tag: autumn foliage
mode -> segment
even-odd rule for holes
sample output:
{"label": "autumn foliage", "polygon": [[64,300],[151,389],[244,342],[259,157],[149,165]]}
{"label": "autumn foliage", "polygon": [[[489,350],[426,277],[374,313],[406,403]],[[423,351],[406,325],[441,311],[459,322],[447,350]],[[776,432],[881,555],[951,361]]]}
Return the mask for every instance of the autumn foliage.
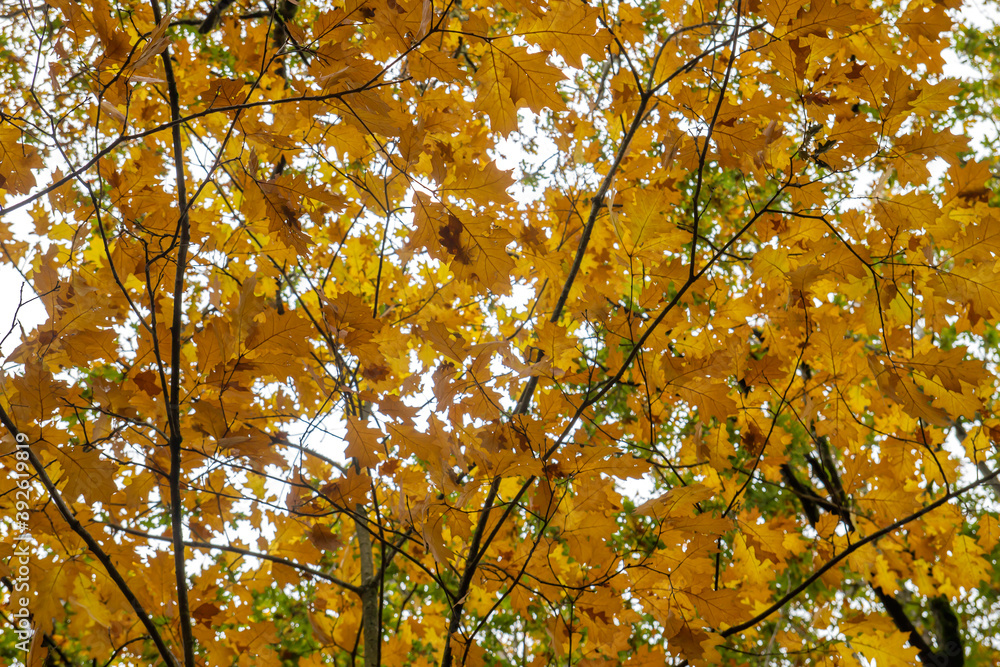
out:
{"label": "autumn foliage", "polygon": [[[38,665],[366,665],[992,665],[1000,661],[998,415],[1000,211],[991,205],[991,166],[963,132],[976,110],[967,85],[942,73],[961,0],[551,0],[300,0],[149,0],[25,0],[5,5],[0,30],[0,255],[26,284],[0,328],[8,334],[0,379],[0,661]],[[970,62],[986,63],[967,33]]]}

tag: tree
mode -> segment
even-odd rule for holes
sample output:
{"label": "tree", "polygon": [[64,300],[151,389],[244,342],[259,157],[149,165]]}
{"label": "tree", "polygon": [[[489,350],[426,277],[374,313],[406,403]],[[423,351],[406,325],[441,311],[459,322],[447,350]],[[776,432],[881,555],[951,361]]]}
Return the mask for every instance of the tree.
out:
{"label": "tree", "polygon": [[[51,665],[496,665],[993,664],[999,659],[997,418],[1000,216],[991,204],[991,162],[976,156],[960,126],[975,114],[968,88],[941,73],[958,1],[653,2],[380,0],[183,3],[54,0],[4,9],[0,174],[2,256],[27,282],[19,304],[41,304],[46,315],[38,326],[12,324],[0,385],[4,659]],[[958,46],[989,75],[983,43],[963,31]]]}

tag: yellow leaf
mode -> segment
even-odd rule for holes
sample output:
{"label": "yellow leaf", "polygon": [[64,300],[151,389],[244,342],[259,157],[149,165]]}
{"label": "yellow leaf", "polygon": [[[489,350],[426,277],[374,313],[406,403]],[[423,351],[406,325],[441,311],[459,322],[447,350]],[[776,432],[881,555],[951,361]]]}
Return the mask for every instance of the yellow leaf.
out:
{"label": "yellow leaf", "polygon": [[851,639],[850,644],[851,648],[870,660],[876,660],[879,667],[909,667],[920,662],[918,658],[918,650],[914,647],[906,645],[908,641],[908,634],[900,631],[889,633],[863,633]]}
{"label": "yellow leaf", "polygon": [[383,448],[380,442],[381,432],[368,426],[366,420],[352,416],[347,417],[347,434],[346,438],[347,444],[345,451],[346,455],[352,458],[363,468],[372,468],[377,467]]}
{"label": "yellow leaf", "polygon": [[555,84],[565,78],[564,73],[548,64],[546,53],[529,53],[525,47],[509,47],[505,50],[491,44],[476,75],[476,80],[479,84],[476,101],[476,109],[489,115],[493,131],[506,135],[518,129],[517,109],[526,106],[538,113],[545,107],[560,111],[566,106],[556,91]]}
{"label": "yellow leaf", "polygon": [[660,520],[673,516],[683,516],[690,512],[696,503],[709,498],[716,494],[713,490],[703,485],[695,483],[684,486],[677,487],[658,497],[645,502],[635,509],[636,514],[644,516],[652,516]]}

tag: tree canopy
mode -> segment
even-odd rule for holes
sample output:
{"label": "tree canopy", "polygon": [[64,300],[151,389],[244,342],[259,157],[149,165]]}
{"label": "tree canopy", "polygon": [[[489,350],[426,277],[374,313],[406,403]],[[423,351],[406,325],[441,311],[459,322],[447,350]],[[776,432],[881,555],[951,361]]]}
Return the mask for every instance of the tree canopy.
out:
{"label": "tree canopy", "polygon": [[[1000,214],[993,204],[992,158],[976,151],[967,129],[996,146],[987,126],[1000,92],[995,28],[957,25],[961,0],[498,0],[174,0],[20,0],[0,17],[0,249],[3,265],[24,277],[17,314],[0,323],[10,347],[0,373],[0,559],[3,659],[37,665],[293,666],[346,665],[993,665],[1000,661],[998,360],[1000,356]],[[945,75],[946,59],[963,59],[977,77],[962,81]],[[18,324],[31,307],[41,323]]]}

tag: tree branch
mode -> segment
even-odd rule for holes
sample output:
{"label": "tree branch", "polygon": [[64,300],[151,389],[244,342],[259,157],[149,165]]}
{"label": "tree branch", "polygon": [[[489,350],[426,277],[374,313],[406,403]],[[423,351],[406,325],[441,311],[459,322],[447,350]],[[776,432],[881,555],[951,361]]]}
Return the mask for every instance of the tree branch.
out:
{"label": "tree branch", "polygon": [[913,513],[879,530],[851,545],[825,563],[805,580],[762,612],[745,622],[731,627],[719,633],[722,637],[727,638],[755,626],[782,608],[830,570],[853,553],[866,545],[873,543],[967,492],[984,484],[1000,475],[1000,469],[987,477],[982,478],[943,496],[936,501]]}
{"label": "tree branch", "polygon": [[[285,558],[230,545],[224,545],[191,540],[185,540],[185,546],[196,549],[222,551],[268,561],[286,566],[306,573],[334,584],[359,595],[361,594],[361,588],[332,576],[320,570]],[[166,542],[172,542],[172,538],[152,534],[111,522],[105,522],[106,525],[115,530],[141,538]]]}
{"label": "tree branch", "polygon": [[924,638],[910,620],[902,606],[895,597],[884,592],[882,588],[874,583],[870,583],[871,588],[898,630],[907,634],[910,645],[918,649],[918,657],[923,665],[938,665],[933,649],[926,642]]}
{"label": "tree branch", "polygon": [[354,519],[360,554],[360,566],[362,578],[360,592],[362,607],[362,617],[364,640],[364,667],[379,667],[380,663],[381,635],[381,625],[378,580],[375,576],[371,536],[365,523],[357,516],[364,516],[364,509],[359,503],[356,507],[356,515]]}
{"label": "tree branch", "polygon": [[[177,667],[178,661],[167,646],[157,627],[113,562],[97,541],[79,522],[46,472],[44,466],[33,450],[27,447],[29,461],[56,507],[73,532],[80,536],[103,567],[131,607],[150,636],[164,662],[172,667]],[[0,422],[18,443],[27,437],[17,428],[4,409],[0,405]]]}
{"label": "tree branch", "polygon": [[[169,428],[170,467],[169,476],[170,504],[176,586],[178,602],[178,620],[181,632],[185,667],[195,667],[194,642],[188,594],[183,527],[183,499],[180,487],[183,436],[180,425],[180,379],[185,275],[190,237],[189,215],[184,168],[184,157],[180,123],[172,126],[173,154],[179,214],[177,233],[179,237],[173,293],[173,310],[171,328],[170,373],[167,412]],[[171,120],[176,121],[181,117],[179,95],[171,58],[171,51],[168,45],[161,54],[167,83]],[[158,0],[152,0],[151,4],[157,25],[163,22]],[[155,299],[151,292],[149,296],[151,302]],[[151,303],[151,310],[155,310],[155,303]]]}

